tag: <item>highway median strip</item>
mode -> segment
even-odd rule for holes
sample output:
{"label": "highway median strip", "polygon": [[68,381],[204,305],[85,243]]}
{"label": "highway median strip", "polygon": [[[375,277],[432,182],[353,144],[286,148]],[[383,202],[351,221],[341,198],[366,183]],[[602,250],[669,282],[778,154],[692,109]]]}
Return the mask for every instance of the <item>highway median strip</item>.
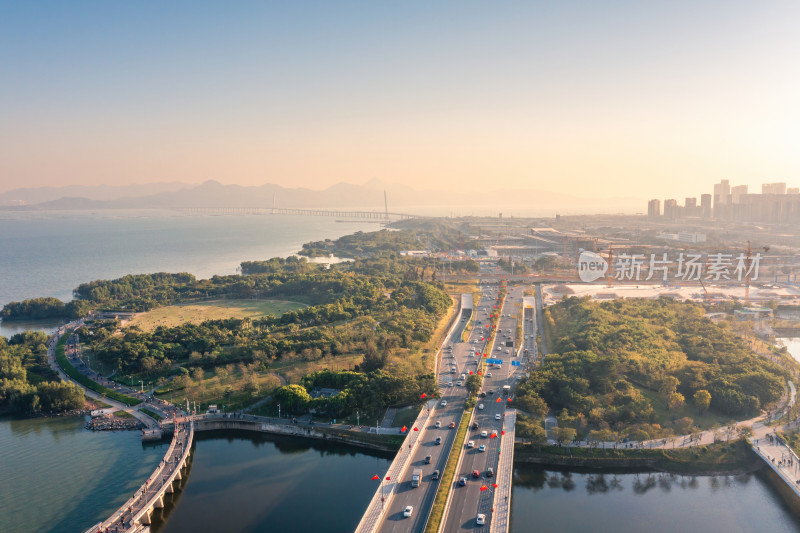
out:
{"label": "highway median strip", "polygon": [[90,379],[75,368],[68,360],[65,353],[65,346],[69,334],[65,334],[60,339],[56,347],[55,353],[55,357],[58,364],[67,375],[80,384],[87,388],[114,400],[133,406],[142,402],[139,399],[122,394],[107,388]]}
{"label": "highway median strip", "polygon": [[427,524],[425,529],[425,533],[437,533],[439,530],[448,496],[453,487],[458,461],[463,449],[465,439],[467,434],[472,412],[471,410],[465,410],[462,416],[453,445],[451,450],[443,473],[441,477],[440,482]]}

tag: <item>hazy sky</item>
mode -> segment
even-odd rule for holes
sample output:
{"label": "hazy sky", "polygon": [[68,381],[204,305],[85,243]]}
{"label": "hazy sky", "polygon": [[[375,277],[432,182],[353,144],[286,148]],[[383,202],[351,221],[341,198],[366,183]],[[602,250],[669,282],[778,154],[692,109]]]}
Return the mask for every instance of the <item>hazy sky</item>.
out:
{"label": "hazy sky", "polygon": [[0,191],[24,186],[172,181],[259,184],[267,182],[320,189],[340,181],[361,183],[373,178],[421,187],[448,186],[489,191],[494,186],[538,188],[587,196],[685,197],[707,192],[721,178],[759,190],[762,182],[783,181],[800,186],[800,2],[738,1],[380,2],[146,2],[67,1],[0,2]]}

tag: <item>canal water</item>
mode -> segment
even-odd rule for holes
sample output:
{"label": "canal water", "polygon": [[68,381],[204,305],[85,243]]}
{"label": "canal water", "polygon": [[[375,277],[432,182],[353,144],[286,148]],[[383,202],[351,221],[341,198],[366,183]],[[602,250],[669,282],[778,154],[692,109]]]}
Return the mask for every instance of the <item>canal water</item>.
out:
{"label": "canal water", "polygon": [[554,470],[534,465],[517,465],[513,471],[511,533],[547,532],[636,533],[743,532],[800,532],[800,519],[790,511],[770,484],[761,474],[730,476],[681,476],[658,473],[586,473]]}
{"label": "canal water", "polygon": [[790,355],[796,360],[800,363],[800,338],[785,337],[787,338],[776,338],[777,345],[785,346]]}
{"label": "canal water", "polygon": [[[387,470],[391,459],[388,454],[311,440],[266,436],[246,433],[199,434],[187,483],[175,499],[180,505],[168,505],[164,511],[168,520],[154,523],[153,531],[167,533],[214,531],[260,532],[264,531],[321,532],[350,532],[354,530],[376,487],[370,478]],[[138,432],[93,432],[83,429],[84,417],[22,419],[0,418],[0,532],[82,532],[111,514],[150,476],[167,449],[168,442],[142,445]]]}
{"label": "canal water", "polygon": [[179,504],[165,509],[167,516],[166,523],[154,523],[153,533],[193,533],[201,531],[220,531],[253,532],[288,531],[294,533],[351,533],[356,527],[377,487],[371,476],[385,472],[389,467],[392,455],[323,441],[248,433],[215,432],[199,434],[188,482],[179,498]]}

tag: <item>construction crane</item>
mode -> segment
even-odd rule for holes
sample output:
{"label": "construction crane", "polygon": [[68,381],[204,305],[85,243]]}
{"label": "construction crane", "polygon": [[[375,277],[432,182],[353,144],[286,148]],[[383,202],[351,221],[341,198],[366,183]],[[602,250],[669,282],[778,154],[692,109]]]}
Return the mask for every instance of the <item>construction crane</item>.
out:
{"label": "construction crane", "polygon": [[703,281],[702,276],[701,276],[699,280],[704,291],[706,303],[710,303],[711,299],[708,291]]}
{"label": "construction crane", "polygon": [[751,271],[750,273],[751,265],[751,243],[749,239],[747,242],[747,246],[745,262],[746,275],[745,278],[745,305],[748,306],[750,302],[749,297],[750,287]]}

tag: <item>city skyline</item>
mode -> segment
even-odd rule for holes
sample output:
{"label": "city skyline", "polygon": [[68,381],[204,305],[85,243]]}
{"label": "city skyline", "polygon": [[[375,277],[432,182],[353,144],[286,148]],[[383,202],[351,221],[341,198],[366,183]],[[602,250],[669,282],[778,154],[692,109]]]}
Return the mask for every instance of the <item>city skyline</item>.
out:
{"label": "city skyline", "polygon": [[6,81],[0,89],[0,192],[22,187],[208,181],[245,185],[268,183],[319,190],[340,182],[359,184],[374,178],[419,188],[480,188],[489,183],[509,189],[535,189],[597,197],[682,198],[687,189],[707,190],[723,179],[755,189],[763,182],[799,184],[800,103],[795,99],[800,83],[794,63],[800,40],[793,28],[800,6],[783,2],[717,4],[709,2],[643,6],[620,2],[559,5],[528,3],[489,7],[478,3],[378,5],[351,2],[306,7],[268,3],[242,3],[227,7],[211,3],[111,5],[50,3],[5,5],[0,20],[0,60]]}

